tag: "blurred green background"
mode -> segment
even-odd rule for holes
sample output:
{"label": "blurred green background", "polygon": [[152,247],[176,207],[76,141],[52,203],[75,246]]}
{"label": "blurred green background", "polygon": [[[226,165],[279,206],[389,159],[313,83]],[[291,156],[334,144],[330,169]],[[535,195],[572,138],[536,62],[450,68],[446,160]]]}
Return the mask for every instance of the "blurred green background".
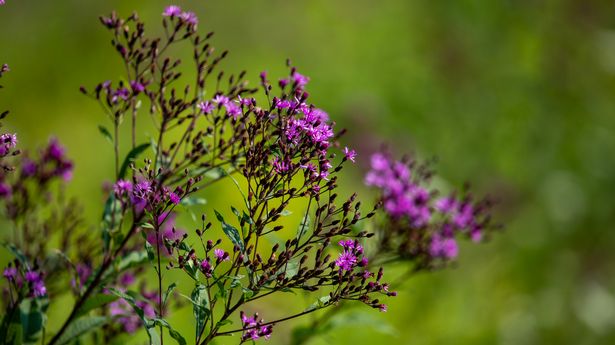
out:
{"label": "blurred green background", "polygon": [[[373,149],[381,141],[388,141],[396,152],[417,151],[424,157],[438,156],[438,172],[454,185],[469,181],[478,190],[496,195],[502,200],[496,217],[506,224],[506,231],[485,245],[464,245],[456,268],[419,276],[405,284],[382,318],[391,327],[350,323],[312,342],[316,344],[614,344],[615,340],[615,152],[615,11],[612,1],[496,0],[491,1],[327,0],[297,1],[275,0],[175,1],[199,14],[201,31],[216,30],[216,47],[232,51],[225,66],[229,70],[247,69],[254,83],[260,70],[281,75],[286,57],[313,79],[308,88],[314,101],[350,132],[345,141],[361,150]],[[4,125],[19,134],[20,146],[33,148],[54,134],[65,143],[77,166],[70,192],[84,200],[85,212],[94,225],[101,208],[101,183],[112,176],[112,152],[95,126],[107,120],[96,103],[78,93],[78,87],[121,76],[121,66],[97,17],[116,9],[124,16],[136,9],[152,29],[158,27],[160,13],[168,1],[9,0],[0,10],[0,61],[10,64],[12,71],[3,80],[0,104],[13,112]],[[288,329],[280,325],[269,344],[287,343]],[[364,154],[353,174],[358,179],[368,156]],[[285,308],[285,304],[274,304],[269,308]]]}

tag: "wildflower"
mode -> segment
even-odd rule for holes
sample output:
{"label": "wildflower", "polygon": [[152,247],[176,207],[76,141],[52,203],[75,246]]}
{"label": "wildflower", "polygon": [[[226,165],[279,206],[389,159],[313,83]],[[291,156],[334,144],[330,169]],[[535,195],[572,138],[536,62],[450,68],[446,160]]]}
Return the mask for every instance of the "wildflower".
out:
{"label": "wildflower", "polygon": [[309,78],[297,72],[294,72],[292,75],[293,82],[297,85],[297,87],[301,88],[306,85],[309,81]]}
{"label": "wildflower", "polygon": [[176,205],[180,203],[181,200],[179,196],[174,192],[170,192],[168,195],[169,199],[172,203]]}
{"label": "wildflower", "polygon": [[214,252],[215,257],[216,257],[218,262],[227,261],[231,260],[230,259],[229,254],[223,250],[221,249],[215,249]]}
{"label": "wildflower", "polygon": [[232,102],[228,102],[225,104],[226,112],[228,116],[232,116],[234,120],[238,120],[237,119],[242,113],[241,109],[236,103]]}
{"label": "wildflower", "polygon": [[167,7],[166,7],[162,15],[164,16],[171,17],[177,17],[181,15],[182,13],[182,11],[180,7],[179,6],[171,5]]}
{"label": "wildflower", "polygon": [[141,83],[133,80],[133,81],[130,82],[130,85],[132,89],[135,93],[136,94],[143,92],[145,90],[145,86]]}
{"label": "wildflower", "polygon": [[254,316],[250,317],[246,316],[244,312],[241,310],[240,315],[243,325],[243,332],[241,340],[243,342],[247,340],[256,340],[262,337],[269,339],[272,332],[272,325],[262,325],[264,322],[264,320],[258,318],[258,314],[254,314]]}
{"label": "wildflower", "polygon": [[343,152],[345,156],[345,158],[349,160],[354,163],[356,158],[356,154],[355,150],[349,150],[348,147],[344,147]]}
{"label": "wildflower", "polygon": [[117,196],[128,195],[132,193],[133,187],[132,183],[128,181],[124,180],[118,180],[114,185],[113,187],[114,191]]}
{"label": "wildflower", "polygon": [[212,275],[213,270],[211,265],[209,261],[209,258],[205,258],[205,259],[201,261],[201,270],[207,277],[211,277]]}
{"label": "wildflower", "polygon": [[12,188],[9,184],[2,182],[0,182],[0,198],[7,198],[11,196],[12,192]]}
{"label": "wildflower", "polygon": [[44,284],[42,275],[38,272],[29,270],[25,273],[24,277],[26,281],[30,283],[30,288],[32,295],[36,297],[40,297],[44,296],[47,292],[46,288]]}
{"label": "wildflower", "polygon": [[198,107],[203,114],[210,114],[215,108],[215,107],[211,102],[207,101],[208,102],[200,102],[198,105]]}
{"label": "wildflower", "polygon": [[272,161],[272,165],[274,169],[277,173],[283,173],[287,172],[291,169],[292,165],[293,164],[286,160],[282,161],[278,157],[274,157]]}
{"label": "wildflower", "polygon": [[16,268],[11,266],[12,267],[7,267],[3,272],[4,279],[5,278],[9,280],[15,280],[15,278],[17,274],[17,270]]}
{"label": "wildflower", "polygon": [[445,259],[453,259],[457,257],[458,253],[458,247],[455,239],[451,238],[445,238],[439,235],[440,234],[436,234],[432,237],[429,251],[431,256],[435,257],[439,257]]}
{"label": "wildflower", "polygon": [[220,105],[225,105],[229,102],[229,98],[225,96],[221,95],[216,95],[212,101]]}
{"label": "wildflower", "polygon": [[355,266],[357,262],[357,258],[356,257],[352,252],[348,251],[343,251],[340,255],[335,262],[336,266],[337,266],[342,270],[347,271],[351,271]]}
{"label": "wildflower", "polygon": [[190,25],[196,27],[196,26],[198,23],[198,18],[195,13],[191,12],[183,12],[182,14],[181,12],[180,18],[181,20]]}

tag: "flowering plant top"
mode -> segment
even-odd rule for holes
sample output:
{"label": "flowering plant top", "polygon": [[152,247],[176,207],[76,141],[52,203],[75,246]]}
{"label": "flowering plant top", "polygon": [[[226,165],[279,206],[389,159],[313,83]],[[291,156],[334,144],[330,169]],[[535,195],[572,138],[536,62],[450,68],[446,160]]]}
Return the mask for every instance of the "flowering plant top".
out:
{"label": "flowering plant top", "polygon": [[[475,201],[470,195],[439,197],[427,185],[430,173],[410,160],[394,160],[387,152],[372,155],[372,167],[364,181],[379,190],[379,198],[365,215],[357,194],[343,196],[337,188],[342,169],[359,158],[355,150],[341,144],[342,133],[324,110],[311,103],[307,90],[310,80],[287,61],[288,74],[274,83],[266,72],[260,73],[257,88],[244,81],[246,72],[228,75],[219,69],[228,52],[217,53],[210,43],[213,33],[200,35],[196,14],[171,5],[162,12],[163,37],[148,37],[137,13],[123,19],[115,13],[99,19],[112,35],[112,47],[123,63],[125,75],[119,80],[104,80],[91,88],[81,87],[81,92],[99,103],[109,122],[98,129],[112,144],[114,182],[105,187],[106,198],[97,236],[81,231],[84,221],[74,201],[64,197],[63,186],[71,181],[73,164],[56,138],[36,155],[19,153],[15,134],[0,134],[0,157],[6,165],[0,181],[4,215],[16,228],[8,248],[16,257],[3,271],[8,296],[7,313],[0,326],[0,337],[14,344],[24,339],[59,345],[102,328],[105,343],[143,328],[152,344],[164,343],[165,335],[180,344],[209,344],[216,338],[235,335],[239,343],[270,338],[281,323],[322,309],[339,310],[347,303],[359,303],[385,313],[389,299],[397,295],[385,278],[385,265],[393,261],[404,262],[416,271],[443,267],[458,255],[457,239],[464,236],[478,242],[491,231],[487,201]],[[315,303],[266,320],[254,311],[257,301],[288,292],[308,294]],[[47,305],[68,291],[76,301],[59,328],[46,332]],[[218,183],[224,183],[243,200],[239,205],[205,204],[201,192]],[[194,334],[179,334],[165,318],[184,302],[193,306]],[[176,49],[192,50],[192,68],[173,56]],[[143,143],[143,122],[152,120],[155,131],[150,139]],[[183,274],[185,281],[170,283],[164,274],[172,269]],[[180,229],[177,220],[181,214],[193,215],[189,229]],[[289,230],[291,210],[301,212],[301,222]],[[35,315],[40,322],[24,329],[23,315]],[[44,238],[53,235],[62,239],[58,248]],[[129,127],[128,136],[121,135],[123,126]],[[32,203],[43,198],[56,201]],[[5,64],[0,74],[9,71]]]}

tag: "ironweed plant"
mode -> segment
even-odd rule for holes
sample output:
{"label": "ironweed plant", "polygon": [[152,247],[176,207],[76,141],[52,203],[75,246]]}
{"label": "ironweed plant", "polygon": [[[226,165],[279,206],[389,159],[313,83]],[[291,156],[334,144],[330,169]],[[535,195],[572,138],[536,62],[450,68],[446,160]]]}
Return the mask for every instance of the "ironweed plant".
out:
{"label": "ironweed plant", "polygon": [[[214,33],[199,34],[197,15],[169,5],[162,14],[163,37],[148,37],[137,13],[123,19],[115,13],[100,18],[124,67],[122,79],[105,81],[80,91],[100,104],[110,123],[98,129],[113,145],[113,183],[105,187],[106,199],[97,232],[85,231],[78,202],[64,197],[63,186],[71,180],[73,164],[55,138],[36,154],[19,153],[15,134],[0,135],[2,167],[0,182],[3,216],[13,229],[3,244],[15,257],[4,270],[3,301],[5,314],[0,325],[0,338],[9,344],[38,343],[53,345],[67,344],[86,337],[95,343],[122,343],[122,336],[144,328],[151,344],[162,344],[170,338],[179,344],[208,344],[220,337],[239,344],[270,337],[280,323],[325,309],[337,312],[342,304],[361,304],[383,312],[387,310],[386,301],[397,294],[384,279],[384,265],[403,260],[414,271],[443,267],[457,255],[456,237],[466,236],[477,242],[492,229],[488,217],[489,202],[475,200],[468,194],[439,197],[425,186],[432,172],[410,160],[395,161],[388,153],[375,154],[365,183],[380,190],[380,198],[364,216],[358,195],[343,196],[338,190],[339,171],[356,160],[356,152],[339,144],[344,130],[337,130],[327,114],[308,101],[307,78],[288,62],[288,75],[272,84],[266,72],[261,73],[258,87],[250,87],[243,72],[229,75],[219,69],[228,52],[217,53],[209,42]],[[254,301],[291,292],[312,296],[314,303],[307,308],[285,310],[286,316],[266,320],[259,313],[248,313]],[[217,183],[228,183],[242,199],[241,205],[206,205],[199,192]],[[75,300],[58,329],[47,329],[47,308],[68,292]],[[193,309],[194,333],[181,335],[169,322],[167,316],[187,304]],[[181,230],[176,224],[177,216],[202,211],[200,218],[193,215],[192,230]],[[316,323],[295,332],[295,343],[305,342],[319,329]],[[300,208],[303,217],[297,229],[289,230],[284,217]],[[154,133],[148,142],[141,142],[147,113],[152,120]],[[191,49],[191,68],[173,54],[179,49]],[[171,270],[185,276],[188,287],[164,278]],[[10,69],[4,64],[0,76]]]}

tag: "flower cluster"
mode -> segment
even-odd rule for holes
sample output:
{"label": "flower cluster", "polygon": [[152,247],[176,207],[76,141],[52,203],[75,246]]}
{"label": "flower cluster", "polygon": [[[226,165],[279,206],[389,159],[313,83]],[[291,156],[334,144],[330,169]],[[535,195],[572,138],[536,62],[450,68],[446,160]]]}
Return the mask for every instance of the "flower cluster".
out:
{"label": "flower cluster", "polygon": [[475,201],[469,193],[459,198],[455,193],[439,198],[437,191],[427,189],[428,181],[432,173],[423,166],[417,166],[414,161],[392,159],[388,153],[379,152],[371,156],[371,169],[364,178],[367,185],[378,187],[380,191],[380,200],[388,218],[383,226],[381,240],[386,250],[395,245],[400,256],[420,260],[422,265],[428,265],[436,259],[447,260],[456,259],[458,252],[457,235],[464,235],[477,243],[481,240],[485,232],[494,228],[490,223],[489,211],[491,203],[488,199]]}
{"label": "flower cluster", "polygon": [[251,317],[247,316],[242,310],[240,313],[240,317],[242,321],[243,328],[241,339],[241,343],[245,342],[249,340],[256,340],[262,338],[269,339],[272,333],[273,326],[271,324],[263,325],[265,320],[259,319],[258,313],[256,313]]}
{"label": "flower cluster", "polygon": [[3,272],[3,277],[9,281],[10,285],[9,289],[13,288],[19,294],[23,288],[27,288],[27,295],[31,297],[42,297],[47,295],[47,289],[44,280],[44,273],[39,270],[35,270],[24,267],[17,261],[16,261],[14,266],[10,264]]}

